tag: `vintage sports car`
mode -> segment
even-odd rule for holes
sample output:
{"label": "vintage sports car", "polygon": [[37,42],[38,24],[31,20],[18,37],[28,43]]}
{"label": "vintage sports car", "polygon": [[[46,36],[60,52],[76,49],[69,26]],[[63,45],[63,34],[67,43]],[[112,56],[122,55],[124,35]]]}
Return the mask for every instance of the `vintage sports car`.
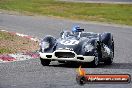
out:
{"label": "vintage sports car", "polygon": [[84,32],[84,29],[80,29],[80,28],[81,27],[77,26],[73,28],[72,27],[72,31],[62,31],[60,34],[60,38],[57,39],[49,35],[46,36],[41,40],[40,45],[40,51],[39,51],[41,63],[44,67],[45,66],[49,65],[51,61],[57,61],[61,63],[72,62],[80,62],[87,63],[94,67],[98,66],[100,62],[103,62],[108,65],[112,64],[114,56],[114,42],[112,34],[110,33],[104,32],[106,33],[98,33],[88,32]]}

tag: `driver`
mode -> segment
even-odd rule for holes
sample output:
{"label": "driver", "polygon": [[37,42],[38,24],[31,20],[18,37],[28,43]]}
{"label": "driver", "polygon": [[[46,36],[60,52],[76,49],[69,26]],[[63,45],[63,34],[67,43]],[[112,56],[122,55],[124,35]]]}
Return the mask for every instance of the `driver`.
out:
{"label": "driver", "polygon": [[78,26],[74,26],[72,29],[72,33],[75,37],[79,37],[80,33],[80,32],[77,30],[81,28]]}
{"label": "driver", "polygon": [[74,37],[79,38],[81,33],[78,29],[80,29],[80,27],[79,26],[75,26],[72,28],[72,32],[64,31],[62,37],[63,38],[67,38],[71,37],[76,38]]}

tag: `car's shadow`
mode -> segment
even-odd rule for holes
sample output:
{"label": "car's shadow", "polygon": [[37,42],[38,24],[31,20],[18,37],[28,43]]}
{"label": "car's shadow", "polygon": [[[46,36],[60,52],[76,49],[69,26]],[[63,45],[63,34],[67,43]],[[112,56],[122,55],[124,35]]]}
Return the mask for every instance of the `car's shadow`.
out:
{"label": "car's shadow", "polygon": [[[132,69],[132,63],[114,63],[111,65],[105,65],[102,63],[97,67],[96,68],[110,69]],[[88,65],[83,64],[75,63],[77,64],[69,63],[71,64],[67,63],[63,64],[61,63],[57,63],[59,64],[52,64],[49,66],[54,67],[58,67],[71,68],[78,68],[80,66],[83,68],[95,68],[93,67],[92,67],[87,64]]]}
{"label": "car's shadow", "polygon": [[111,69],[132,69],[132,63],[114,63],[111,65],[103,65],[103,64],[99,66],[99,68],[103,68],[106,69],[104,68],[108,69],[106,68]]}

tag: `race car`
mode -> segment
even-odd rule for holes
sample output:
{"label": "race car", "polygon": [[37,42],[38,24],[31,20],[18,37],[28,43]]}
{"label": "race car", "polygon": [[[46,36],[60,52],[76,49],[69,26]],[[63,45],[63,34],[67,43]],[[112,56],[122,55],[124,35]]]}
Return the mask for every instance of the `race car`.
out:
{"label": "race car", "polygon": [[114,56],[114,42],[112,34],[110,33],[104,32],[106,33],[98,33],[88,32],[84,32],[84,29],[82,29],[78,26],[77,26],[73,28],[72,27],[72,31],[62,31],[60,34],[60,38],[57,38],[57,39],[50,35],[45,36],[41,41],[40,44],[40,49],[39,51],[41,64],[44,66],[48,66],[49,65],[51,61],[57,61],[61,63],[79,62],[83,63],[87,63],[92,66],[95,67],[97,67],[101,61],[108,65],[112,64]]}

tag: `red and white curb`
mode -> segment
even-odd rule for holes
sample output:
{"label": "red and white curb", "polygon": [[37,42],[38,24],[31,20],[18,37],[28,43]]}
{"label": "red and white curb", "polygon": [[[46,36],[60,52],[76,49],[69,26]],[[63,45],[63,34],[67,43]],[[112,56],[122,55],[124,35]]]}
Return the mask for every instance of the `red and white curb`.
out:
{"label": "red and white curb", "polygon": [[0,31],[7,32],[11,34],[15,35],[29,39],[33,41],[39,41],[39,39],[31,36],[19,33],[15,32],[11,32],[4,30],[0,30]]}
{"label": "red and white curb", "polygon": [[[27,52],[25,53],[20,53],[12,54],[0,55],[0,63],[8,62],[19,61],[32,59],[39,58],[39,54],[36,52]],[[29,39],[33,41],[38,41],[39,43],[39,39],[31,36],[19,33],[15,32],[11,32],[4,30],[0,30],[1,31],[9,33],[15,35]]]}
{"label": "red and white curb", "polygon": [[26,60],[39,58],[39,54],[37,53],[32,52],[28,52],[26,53],[22,53],[10,54],[4,55],[0,55],[0,63],[7,62],[19,61]]}

